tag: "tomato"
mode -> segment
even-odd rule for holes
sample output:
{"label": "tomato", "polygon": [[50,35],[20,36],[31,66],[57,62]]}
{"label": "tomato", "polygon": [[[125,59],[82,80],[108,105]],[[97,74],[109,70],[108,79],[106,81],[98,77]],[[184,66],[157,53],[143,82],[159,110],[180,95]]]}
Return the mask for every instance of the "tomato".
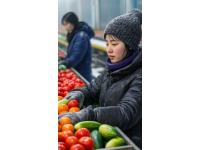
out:
{"label": "tomato", "polygon": [[77,78],[75,81],[78,83],[81,83],[82,85],[83,81],[82,80]]}
{"label": "tomato", "polygon": [[61,87],[61,84],[63,83],[59,82],[58,83],[58,87]]}
{"label": "tomato", "polygon": [[61,77],[60,80],[60,82],[63,82],[65,79],[65,77]]}
{"label": "tomato", "polygon": [[64,97],[68,95],[68,92],[66,90],[64,93]]}
{"label": "tomato", "polygon": [[68,107],[69,109],[73,107],[78,107],[79,105],[79,104],[76,100],[72,100],[68,103]]}
{"label": "tomato", "polygon": [[74,75],[71,76],[74,78],[78,78],[78,76],[74,74]]}
{"label": "tomato", "polygon": [[64,93],[60,91],[58,91],[58,96],[60,96],[64,97]]}
{"label": "tomato", "polygon": [[83,83],[82,82],[82,86],[85,86],[87,84]]}
{"label": "tomato", "polygon": [[74,89],[82,87],[81,86],[81,84],[80,83],[76,83],[74,87]]}
{"label": "tomato", "polygon": [[60,76],[61,77],[65,77],[65,73],[61,73]]}
{"label": "tomato", "polygon": [[75,84],[74,85],[74,81],[70,81],[72,82],[68,83],[68,86],[72,89],[73,89]]}
{"label": "tomato", "polygon": [[61,87],[65,87],[65,84],[63,83],[61,83]]}
{"label": "tomato", "polygon": [[63,145],[58,145],[58,150],[67,150],[65,146]]}
{"label": "tomato", "polygon": [[67,77],[63,82],[63,83],[67,83],[68,84],[70,80],[71,79],[67,79]]}
{"label": "tomato", "polygon": [[60,74],[65,74],[66,73],[63,69],[62,71],[61,69]]}
{"label": "tomato", "polygon": [[67,70],[64,72],[69,73],[72,71],[70,69],[65,69]]}
{"label": "tomato", "polygon": [[77,130],[76,132],[76,136],[79,140],[81,137],[87,136],[90,137],[90,131],[86,128],[81,128]]}
{"label": "tomato", "polygon": [[71,79],[72,78],[72,74],[69,73],[68,75],[67,73],[65,77],[68,79]]}
{"label": "tomato", "polygon": [[61,89],[64,91],[70,91],[70,88],[67,86],[66,86]]}
{"label": "tomato", "polygon": [[65,146],[68,148],[69,148],[73,145],[78,144],[78,138],[74,136],[69,136],[71,137],[66,138],[65,142]]}
{"label": "tomato", "polygon": [[78,143],[82,145],[86,148],[84,149],[91,149],[93,147],[94,143],[92,139],[93,138],[87,137],[84,137],[80,138],[78,142],[80,142]]}
{"label": "tomato", "polygon": [[62,136],[64,140],[65,141],[67,137],[72,136],[74,136],[73,132],[69,130],[64,131],[62,132]]}
{"label": "tomato", "polygon": [[65,147],[65,143],[63,142],[58,142],[58,145],[64,145]]}
{"label": "tomato", "polygon": [[74,81],[78,78],[76,77],[72,77],[71,81],[72,80]]}
{"label": "tomato", "polygon": [[62,92],[63,90],[63,88],[62,87],[58,87],[58,91]]}
{"label": "tomato", "polygon": [[76,145],[72,145],[70,148],[70,150],[85,150],[85,149],[82,145],[78,144],[74,144]]}
{"label": "tomato", "polygon": [[58,132],[58,142],[63,142],[64,140],[62,134],[62,132]]}

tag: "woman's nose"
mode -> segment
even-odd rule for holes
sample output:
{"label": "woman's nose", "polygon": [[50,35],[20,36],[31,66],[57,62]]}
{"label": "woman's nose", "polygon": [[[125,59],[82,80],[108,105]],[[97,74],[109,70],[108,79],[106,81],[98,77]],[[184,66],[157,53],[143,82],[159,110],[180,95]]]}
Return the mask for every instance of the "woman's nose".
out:
{"label": "woman's nose", "polygon": [[108,46],[107,47],[107,52],[110,53],[112,52],[112,49],[110,45]]}

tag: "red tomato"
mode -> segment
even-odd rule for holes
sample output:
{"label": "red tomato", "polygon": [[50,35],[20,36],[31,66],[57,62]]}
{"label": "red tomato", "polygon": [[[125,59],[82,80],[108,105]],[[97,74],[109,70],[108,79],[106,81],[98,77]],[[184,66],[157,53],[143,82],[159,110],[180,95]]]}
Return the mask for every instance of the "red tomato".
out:
{"label": "red tomato", "polygon": [[63,90],[63,88],[62,87],[58,87],[58,91],[62,92]]}
{"label": "red tomato", "polygon": [[61,87],[65,87],[65,84],[63,83],[61,83]]}
{"label": "red tomato", "polygon": [[60,96],[64,97],[64,93],[60,91],[58,91],[58,96]]}
{"label": "red tomato", "polygon": [[60,73],[58,73],[58,78],[60,78]]}
{"label": "red tomato", "polygon": [[62,71],[61,69],[60,74],[65,74],[66,73],[63,69]]}
{"label": "red tomato", "polygon": [[81,137],[87,136],[90,137],[90,131],[86,128],[81,128],[77,130],[76,132],[76,136],[79,140]]}
{"label": "red tomato", "polygon": [[64,145],[65,147],[65,143],[63,142],[58,142],[58,145]]}
{"label": "red tomato", "polygon": [[67,79],[67,77],[63,82],[63,83],[67,83],[68,84],[70,80],[71,79]]}
{"label": "red tomato", "polygon": [[62,132],[58,132],[58,142],[63,142],[64,140],[62,134]]}
{"label": "red tomato", "polygon": [[74,75],[71,76],[77,78],[78,78],[78,76],[74,74]]}
{"label": "red tomato", "polygon": [[61,87],[61,84],[63,83],[59,82],[58,83],[58,87]]}
{"label": "red tomato", "polygon": [[64,72],[69,73],[72,71],[70,69],[65,69],[67,70]]}
{"label": "red tomato", "polygon": [[72,79],[72,74],[69,73],[68,75],[67,73],[65,77],[68,79]]}
{"label": "red tomato", "polygon": [[61,77],[65,77],[65,73],[61,73],[60,76]]}
{"label": "red tomato", "polygon": [[73,89],[75,84],[74,85],[74,81],[70,81],[72,82],[68,83],[68,86],[72,89]]}
{"label": "red tomato", "polygon": [[68,95],[68,92],[66,90],[64,93],[64,97]]}
{"label": "red tomato", "polygon": [[91,149],[93,147],[94,143],[92,139],[93,138],[87,137],[84,137],[80,138],[78,142],[80,142],[78,143],[82,145],[86,148],[84,149]]}
{"label": "red tomato", "polygon": [[67,150],[65,146],[63,145],[58,145],[58,150]]}
{"label": "red tomato", "polygon": [[78,78],[76,77],[72,77],[71,81],[72,80],[74,81]]}
{"label": "red tomato", "polygon": [[87,84],[83,83],[82,82],[82,86],[85,86]]}
{"label": "red tomato", "polygon": [[81,86],[81,84],[80,83],[76,83],[74,87],[74,89],[82,87]]}
{"label": "red tomato", "polygon": [[81,83],[82,85],[83,81],[82,80],[77,78],[75,81],[78,83]]}
{"label": "red tomato", "polygon": [[71,137],[66,138],[65,142],[65,146],[68,148],[69,148],[73,145],[78,144],[78,138],[74,136],[69,136]]}
{"label": "red tomato", "polygon": [[79,105],[79,104],[76,100],[72,100],[68,103],[68,107],[69,109],[73,107],[78,107]]}
{"label": "red tomato", "polygon": [[61,89],[64,91],[70,91],[70,88],[67,86],[66,86]]}
{"label": "red tomato", "polygon": [[65,79],[65,77],[61,77],[60,80],[60,82],[63,82]]}
{"label": "red tomato", "polygon": [[85,149],[82,145],[78,144],[74,144],[76,145],[72,145],[70,148],[70,150],[85,150]]}
{"label": "red tomato", "polygon": [[62,132],[62,136],[64,140],[65,141],[67,137],[72,136],[74,136],[73,132],[69,130],[64,131]]}

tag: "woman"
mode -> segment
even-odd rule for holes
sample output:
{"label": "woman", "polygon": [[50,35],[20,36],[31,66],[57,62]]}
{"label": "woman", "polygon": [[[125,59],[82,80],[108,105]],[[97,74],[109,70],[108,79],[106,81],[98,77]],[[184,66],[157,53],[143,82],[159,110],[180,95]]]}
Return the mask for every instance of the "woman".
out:
{"label": "woman", "polygon": [[92,78],[91,72],[91,68],[92,50],[90,40],[93,36],[94,38],[94,33],[90,26],[85,22],[78,22],[78,18],[75,13],[71,12],[69,12],[65,14],[62,19],[62,23],[67,31],[68,32],[67,37],[68,47],[67,51],[67,55],[64,60],[61,61],[57,64],[64,64],[68,66],[66,67],[72,67],[77,71],[89,82],[91,82]]}
{"label": "woman", "polygon": [[106,28],[104,32],[104,36],[106,43],[107,47],[106,48],[108,56],[107,63],[107,67],[104,72],[88,85],[84,87],[77,89],[72,90],[65,98],[70,100],[75,99],[79,102],[79,108],[82,104],[87,105],[98,102],[101,106],[93,109],[91,105],[84,109],[79,112],[74,113],[72,112],[59,115],[58,117],[59,121],[62,117],[67,117],[71,118],[73,124],[77,123],[81,121],[87,121],[87,120],[99,122],[103,124],[108,124],[114,126],[118,126],[138,147],[142,148],[142,52],[138,45],[139,45],[142,33],[141,29],[142,19],[142,12],[136,9],[133,9],[126,14],[117,17],[110,21]]}

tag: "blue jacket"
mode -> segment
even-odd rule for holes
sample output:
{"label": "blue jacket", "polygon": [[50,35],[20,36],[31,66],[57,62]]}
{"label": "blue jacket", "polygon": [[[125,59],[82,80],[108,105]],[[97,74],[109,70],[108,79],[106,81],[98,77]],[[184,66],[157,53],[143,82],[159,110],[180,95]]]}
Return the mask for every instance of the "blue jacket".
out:
{"label": "blue jacket", "polygon": [[90,41],[90,39],[94,37],[94,32],[90,26],[86,23],[84,21],[84,25],[79,29],[75,31],[75,34],[70,43],[68,46],[67,52],[67,56],[65,58],[66,64],[67,62],[68,67],[72,67],[77,71],[89,82],[91,82],[92,78],[91,64],[92,54],[92,49]]}

